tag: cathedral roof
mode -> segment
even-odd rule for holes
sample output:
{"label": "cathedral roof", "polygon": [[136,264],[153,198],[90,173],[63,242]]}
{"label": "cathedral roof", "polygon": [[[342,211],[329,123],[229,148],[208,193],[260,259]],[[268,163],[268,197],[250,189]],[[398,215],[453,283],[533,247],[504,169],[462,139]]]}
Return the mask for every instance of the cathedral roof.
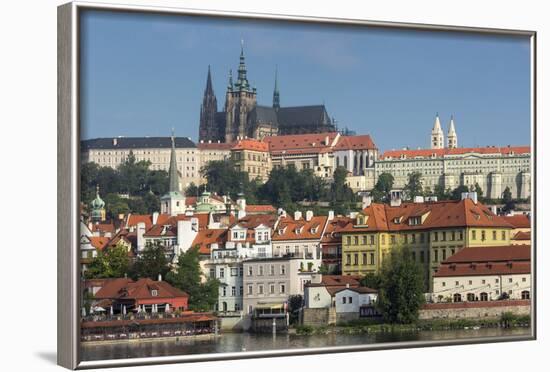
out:
{"label": "cathedral roof", "polygon": [[[330,132],[328,133],[300,134],[294,135],[267,136],[263,140],[269,144],[270,153],[274,154],[283,152],[288,153],[298,152],[301,153],[307,152],[308,153],[316,153],[329,151],[336,137],[340,135],[336,132]],[[328,136],[328,144],[326,142]]]}
{"label": "cathedral roof", "polygon": [[335,150],[357,150],[372,149],[376,149],[376,146],[373,141],[370,135],[358,135],[356,136],[342,136],[339,140],[335,147]]}
{"label": "cathedral roof", "polygon": [[[116,137],[114,138],[98,138],[81,141],[81,150],[100,149],[124,149],[159,148],[171,148],[171,137]],[[194,148],[196,147],[195,143],[186,137],[175,137],[175,148]]]}
{"label": "cathedral roof", "polygon": [[270,123],[276,126],[278,126],[279,123],[277,115],[277,111],[272,107],[264,106],[257,105],[250,113],[251,117],[254,122],[265,123]]}
{"label": "cathedral roof", "polygon": [[314,105],[310,106],[281,107],[277,111],[278,122],[280,126],[308,126],[331,125],[330,117],[329,116],[324,105]]}

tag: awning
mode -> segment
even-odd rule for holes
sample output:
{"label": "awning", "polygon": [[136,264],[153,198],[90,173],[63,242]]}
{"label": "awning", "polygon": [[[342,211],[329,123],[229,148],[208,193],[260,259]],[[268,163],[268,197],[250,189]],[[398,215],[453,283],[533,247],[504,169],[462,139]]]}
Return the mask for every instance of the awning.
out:
{"label": "awning", "polygon": [[259,304],[254,307],[257,309],[270,309],[274,310],[279,309],[284,309],[284,303],[267,303],[265,304]]}

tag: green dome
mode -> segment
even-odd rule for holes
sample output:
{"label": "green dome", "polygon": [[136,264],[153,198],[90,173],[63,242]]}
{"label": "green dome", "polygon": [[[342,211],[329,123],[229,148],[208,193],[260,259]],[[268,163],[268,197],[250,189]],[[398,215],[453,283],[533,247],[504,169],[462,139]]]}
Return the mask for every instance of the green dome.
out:
{"label": "green dome", "polygon": [[99,193],[99,187],[97,187],[96,193],[96,197],[90,204],[92,209],[95,210],[103,209],[105,206],[105,202],[100,198]]}

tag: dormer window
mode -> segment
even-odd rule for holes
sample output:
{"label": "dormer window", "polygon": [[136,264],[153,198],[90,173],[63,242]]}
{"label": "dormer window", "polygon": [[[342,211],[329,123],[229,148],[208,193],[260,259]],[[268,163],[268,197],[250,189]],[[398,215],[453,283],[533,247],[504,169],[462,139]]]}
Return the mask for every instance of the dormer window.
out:
{"label": "dormer window", "polygon": [[312,234],[316,234],[318,229],[317,227],[312,227],[314,228],[310,228],[312,229],[310,230]]}
{"label": "dormer window", "polygon": [[158,290],[154,289],[152,290],[151,291],[151,296],[155,297],[158,296]]}
{"label": "dormer window", "polygon": [[301,234],[303,228],[302,227],[298,227],[295,229],[295,233],[297,234]]}
{"label": "dormer window", "polygon": [[392,220],[394,224],[400,224],[402,219],[402,217],[394,217],[396,218],[392,218],[394,219]]}
{"label": "dormer window", "polygon": [[409,225],[411,226],[420,225],[421,223],[421,218],[420,216],[416,216],[414,217],[410,217],[409,220]]}

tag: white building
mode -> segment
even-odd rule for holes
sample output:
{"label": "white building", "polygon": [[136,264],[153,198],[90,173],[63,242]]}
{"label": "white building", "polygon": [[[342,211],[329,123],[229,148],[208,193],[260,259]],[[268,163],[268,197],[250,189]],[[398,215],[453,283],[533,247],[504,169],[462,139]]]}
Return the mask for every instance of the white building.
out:
{"label": "white building", "polygon": [[[352,318],[367,315],[365,308],[369,308],[371,313],[377,298],[377,291],[366,287],[357,287],[353,288],[349,287],[340,290],[334,293],[336,313],[338,317],[343,318],[347,316]],[[362,308],[365,313],[365,314],[360,313]]]}
{"label": "white building", "polygon": [[503,298],[518,299],[529,299],[531,295],[531,272],[530,255],[531,247],[527,245],[512,245],[499,247],[467,247],[442,262],[433,277],[433,286],[432,301],[439,302],[490,301]]}

